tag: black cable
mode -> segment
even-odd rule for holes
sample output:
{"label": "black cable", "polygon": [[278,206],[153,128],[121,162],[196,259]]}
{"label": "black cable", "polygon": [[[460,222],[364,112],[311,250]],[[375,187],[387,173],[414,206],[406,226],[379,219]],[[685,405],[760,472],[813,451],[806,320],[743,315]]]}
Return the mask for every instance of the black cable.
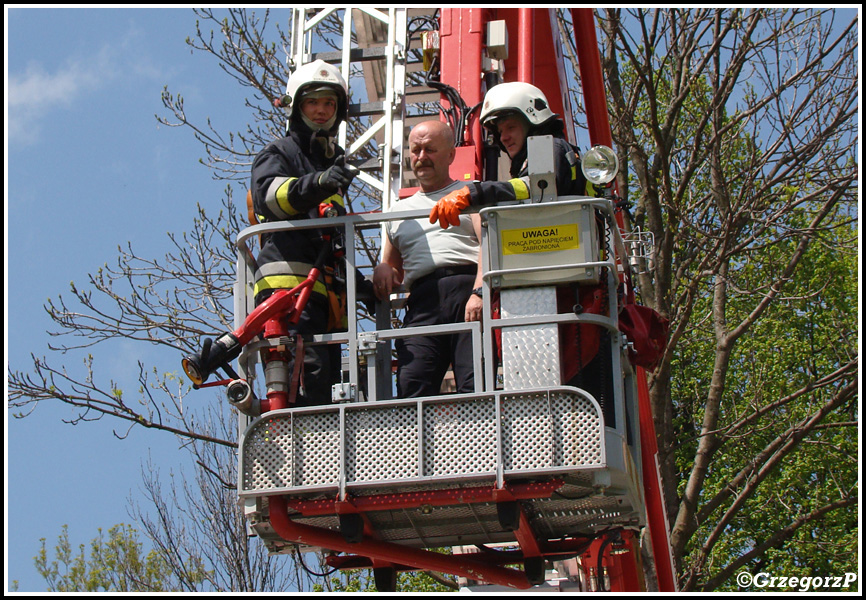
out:
{"label": "black cable", "polygon": [[303,557],[303,553],[299,551],[298,554],[298,559],[301,566],[306,572],[312,576],[319,577],[326,577],[332,574],[339,569],[335,567],[329,571],[325,573],[318,573],[311,570],[306,564]]}
{"label": "black cable", "polygon": [[[411,40],[414,35],[422,30],[422,29],[426,24],[428,31],[436,31],[438,28],[438,18],[434,16],[419,16],[413,18],[408,22],[407,27],[408,34],[407,39]],[[413,29],[413,25],[417,22],[420,23],[417,27]]]}
{"label": "black cable", "polygon": [[546,180],[542,179],[538,181],[538,186],[541,191],[540,199],[536,202],[539,203],[543,202],[544,194],[545,189],[548,187],[548,183]]}
{"label": "black cable", "polygon": [[444,112],[454,132],[455,140],[455,146],[461,146],[466,144],[462,139],[466,124],[466,116],[469,109],[457,91],[452,87],[446,84],[428,80],[427,85],[443,94],[452,108],[446,109],[440,105],[440,109]]}
{"label": "black cable", "polygon": [[427,73],[425,84],[429,87],[438,91],[443,95],[450,105],[448,109],[444,108],[440,101],[439,106],[454,134],[455,140],[455,146],[464,146],[463,135],[469,115],[477,108],[477,106],[470,109],[455,88],[447,84],[434,80],[434,76],[438,73],[439,61],[438,55],[433,61],[430,68]]}
{"label": "black cable", "polygon": [[222,364],[221,367],[228,377],[232,379],[240,379],[240,377],[237,373],[231,366],[227,361],[226,363]]}
{"label": "black cable", "polygon": [[604,589],[604,580],[602,568],[603,557],[605,548],[611,543],[618,532],[616,531],[610,531],[600,546],[597,561],[597,571],[598,591],[608,591]]}

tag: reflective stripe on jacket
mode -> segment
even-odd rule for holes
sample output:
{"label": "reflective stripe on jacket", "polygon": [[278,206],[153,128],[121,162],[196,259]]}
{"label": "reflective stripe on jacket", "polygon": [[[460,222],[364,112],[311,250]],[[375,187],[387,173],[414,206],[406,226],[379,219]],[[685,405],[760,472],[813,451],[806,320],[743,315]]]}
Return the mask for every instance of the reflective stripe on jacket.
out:
{"label": "reflective stripe on jacket", "polygon": [[[256,296],[263,291],[277,289],[291,289],[301,284],[312,269],[313,265],[304,263],[283,261],[275,261],[260,266],[255,274],[255,285],[254,292]],[[327,296],[327,288],[321,276],[313,286],[313,292]]]}
{"label": "reflective stripe on jacket", "polygon": [[[470,183],[470,204],[477,206],[493,205],[505,202],[525,200],[530,197],[530,181],[525,151],[521,151],[513,160],[511,169],[512,179],[500,182],[488,181]],[[580,161],[574,148],[564,138],[553,138],[557,196],[582,195],[587,194],[587,183],[580,167]]]}
{"label": "reflective stripe on jacket", "polygon": [[[326,156],[323,146],[310,142],[313,133],[301,125],[283,137],[267,145],[254,159],[251,174],[251,193],[255,217],[260,223],[317,218],[319,204],[329,203],[337,207],[340,214],[345,214],[345,203],[342,196],[319,188],[318,178],[344,151],[336,146],[334,156]],[[262,235],[261,249],[257,258],[255,293],[276,289],[292,289],[307,277],[319,254],[322,244],[331,243],[322,239],[322,232],[317,228],[275,232]],[[322,279],[313,288],[314,293],[327,297],[327,286]],[[334,265],[333,257],[328,257],[325,265]]]}

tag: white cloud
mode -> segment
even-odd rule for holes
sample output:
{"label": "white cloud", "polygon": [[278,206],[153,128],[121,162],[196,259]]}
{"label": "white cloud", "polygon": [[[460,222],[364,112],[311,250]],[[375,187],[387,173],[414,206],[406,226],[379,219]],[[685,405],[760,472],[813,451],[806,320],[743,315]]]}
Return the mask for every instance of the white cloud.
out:
{"label": "white cloud", "polygon": [[72,105],[76,101],[105,86],[116,72],[110,53],[106,48],[89,60],[78,59],[70,61],[52,73],[39,64],[31,62],[23,74],[10,74],[7,86],[7,99],[9,115],[7,131],[10,142],[31,143],[37,139],[40,129],[40,123],[44,116],[60,107]]}

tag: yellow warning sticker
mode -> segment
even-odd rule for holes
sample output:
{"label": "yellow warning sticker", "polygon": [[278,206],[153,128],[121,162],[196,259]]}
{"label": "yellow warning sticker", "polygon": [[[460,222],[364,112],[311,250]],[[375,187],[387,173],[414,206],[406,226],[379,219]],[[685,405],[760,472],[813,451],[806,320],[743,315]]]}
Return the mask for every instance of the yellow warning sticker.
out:
{"label": "yellow warning sticker", "polygon": [[501,234],[503,253],[512,255],[517,254],[571,250],[579,248],[578,227],[577,223],[524,229],[503,230]]}

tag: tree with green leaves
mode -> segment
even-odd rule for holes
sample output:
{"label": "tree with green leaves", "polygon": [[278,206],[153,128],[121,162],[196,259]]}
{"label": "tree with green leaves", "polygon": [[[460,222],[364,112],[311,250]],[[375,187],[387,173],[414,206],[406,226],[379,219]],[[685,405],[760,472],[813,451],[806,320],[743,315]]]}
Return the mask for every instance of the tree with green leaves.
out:
{"label": "tree with green leaves", "polygon": [[[145,553],[137,531],[129,525],[119,524],[108,529],[107,538],[101,529],[90,544],[90,553],[88,557],[84,544],[79,545],[77,554],[69,540],[68,527],[64,526],[55,546],[52,560],[45,541],[42,537],[40,553],[35,557],[36,569],[46,581],[50,592],[140,592],[185,591],[185,587],[173,577],[163,557],[156,550]],[[190,574],[202,580],[205,576],[202,565],[190,565]]]}
{"label": "tree with green leaves", "polygon": [[837,536],[856,527],[856,489],[858,356],[856,343],[857,159],[857,19],[840,22],[834,10],[734,9],[655,10],[608,9],[600,16],[613,135],[622,163],[630,166],[617,180],[621,196],[634,207],[630,226],[654,234],[653,265],[636,279],[641,301],[672,320],[671,336],[664,359],[649,377],[674,557],[683,590],[736,588],[732,576],[742,570],[768,570],[781,575],[812,572],[836,573],[853,568],[855,558],[850,536]]}

